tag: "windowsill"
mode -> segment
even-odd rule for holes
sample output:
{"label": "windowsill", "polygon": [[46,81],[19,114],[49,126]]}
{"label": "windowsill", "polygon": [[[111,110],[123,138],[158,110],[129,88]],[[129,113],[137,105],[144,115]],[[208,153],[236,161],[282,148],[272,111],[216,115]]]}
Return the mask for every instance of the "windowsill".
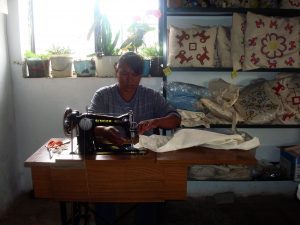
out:
{"label": "windowsill", "polygon": [[[112,78],[114,79],[115,77],[106,77],[90,76],[74,76],[70,77],[25,77],[23,78],[30,79],[42,79],[40,78],[48,79],[75,79],[77,78],[81,79],[79,78],[85,79],[89,78],[96,79],[112,79]],[[145,79],[152,78],[157,78],[162,79],[162,77],[156,77],[146,76],[142,76],[142,78],[147,78]]]}

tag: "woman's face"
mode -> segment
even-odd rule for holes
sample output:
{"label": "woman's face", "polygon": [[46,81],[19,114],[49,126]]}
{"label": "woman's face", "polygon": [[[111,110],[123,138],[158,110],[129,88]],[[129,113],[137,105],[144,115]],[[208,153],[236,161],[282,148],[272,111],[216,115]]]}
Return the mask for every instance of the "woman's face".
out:
{"label": "woman's face", "polygon": [[137,87],[138,87],[141,79],[141,75],[140,74],[136,74],[127,64],[118,64],[116,68],[116,77],[118,81],[121,91],[129,92],[136,91]]}

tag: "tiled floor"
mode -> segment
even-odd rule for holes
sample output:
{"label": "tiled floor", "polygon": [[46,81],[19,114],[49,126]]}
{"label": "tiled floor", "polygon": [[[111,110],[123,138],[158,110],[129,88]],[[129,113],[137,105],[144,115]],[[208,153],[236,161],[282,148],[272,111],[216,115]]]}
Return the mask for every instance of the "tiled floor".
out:
{"label": "tiled floor", "polygon": [[[165,225],[255,225],[300,225],[300,201],[293,197],[274,195],[268,196],[235,197],[231,194],[224,195],[219,195],[197,199],[189,199],[185,201],[170,201],[162,205],[160,213],[161,215],[160,224]],[[0,225],[60,225],[60,215],[59,204],[51,201],[32,198],[30,194],[25,194],[19,197],[5,214],[0,217]],[[121,224],[123,225],[132,224],[132,220],[126,218]],[[92,220],[89,225],[95,225]],[[79,224],[84,224],[83,221]]]}

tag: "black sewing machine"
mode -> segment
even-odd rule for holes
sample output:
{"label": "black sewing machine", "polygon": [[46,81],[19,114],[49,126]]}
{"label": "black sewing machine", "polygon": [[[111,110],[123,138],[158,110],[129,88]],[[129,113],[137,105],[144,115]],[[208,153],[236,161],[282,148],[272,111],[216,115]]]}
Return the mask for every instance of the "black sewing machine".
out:
{"label": "black sewing machine", "polygon": [[[144,150],[140,150],[133,147],[133,143],[138,137],[137,133],[136,124],[134,121],[133,112],[131,111],[125,114],[119,116],[103,115],[102,114],[84,113],[80,114],[79,111],[68,108],[65,111],[63,119],[63,124],[64,132],[66,136],[71,136],[71,141],[73,138],[73,129],[77,130],[76,131],[77,141],[78,144],[79,154],[85,155],[90,154],[118,154],[116,153],[125,154],[143,154],[146,152]],[[116,127],[125,138],[128,139],[128,143],[121,146],[117,146],[111,143],[97,139],[94,134],[94,128],[97,126],[112,126]]]}

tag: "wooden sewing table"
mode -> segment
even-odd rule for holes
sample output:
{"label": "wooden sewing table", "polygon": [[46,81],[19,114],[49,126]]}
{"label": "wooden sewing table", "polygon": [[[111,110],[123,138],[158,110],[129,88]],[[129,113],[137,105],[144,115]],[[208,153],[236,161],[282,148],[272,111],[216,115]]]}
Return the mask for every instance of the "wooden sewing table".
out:
{"label": "wooden sewing table", "polygon": [[33,186],[35,197],[40,198],[45,198],[61,202],[161,202],[169,200],[184,200],[187,196],[187,174],[189,166],[197,164],[207,165],[226,164],[236,164],[251,165],[256,164],[255,156],[253,151],[233,150],[217,150],[200,147],[185,149],[163,153],[157,153],[149,151],[144,155],[93,155],[83,156],[76,154],[69,154],[70,150],[67,154],[55,154],[50,160],[49,153],[44,145],[25,161],[24,166],[31,168]]}

